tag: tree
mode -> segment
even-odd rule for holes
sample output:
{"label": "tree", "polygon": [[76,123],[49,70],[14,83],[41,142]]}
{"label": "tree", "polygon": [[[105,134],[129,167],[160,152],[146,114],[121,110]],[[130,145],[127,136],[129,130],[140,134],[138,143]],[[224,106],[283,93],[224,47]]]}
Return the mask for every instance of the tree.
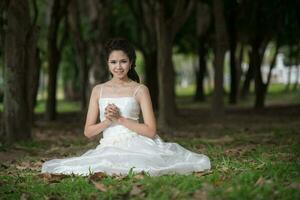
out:
{"label": "tree", "polygon": [[71,0],[69,4],[68,13],[68,23],[70,28],[70,32],[72,36],[73,43],[75,47],[76,55],[76,59],[80,69],[80,82],[81,104],[81,110],[84,111],[86,110],[88,94],[87,93],[88,90],[86,90],[88,81],[88,76],[87,55],[87,51],[86,42],[85,42],[82,34],[82,30],[80,20],[80,14],[77,0]]}
{"label": "tree", "polygon": [[158,0],[155,3],[156,15],[155,17],[157,38],[158,72],[159,94],[159,123],[162,127],[167,126],[172,123],[175,115],[176,117],[176,112],[175,93],[174,89],[175,83],[175,74],[172,59],[172,52],[173,44],[175,37],[179,30],[186,21],[192,10],[195,4],[194,0],[187,1],[181,0],[177,0],[174,6],[174,10],[172,11],[170,16],[168,18],[167,11],[167,2]]}
{"label": "tree", "polygon": [[87,29],[89,32],[86,37],[87,37],[88,48],[89,56],[92,60],[88,63],[89,67],[89,83],[91,87],[99,83],[107,81],[109,77],[109,71],[107,67],[107,63],[104,52],[105,52],[104,46],[106,41],[111,37],[112,33],[112,27],[113,21],[111,21],[113,9],[112,5],[115,3],[108,0],[89,0],[84,2],[85,8],[86,6],[85,13],[88,18],[88,22],[86,25]]}
{"label": "tree", "polygon": [[208,5],[200,1],[197,1],[196,22],[197,33],[198,47],[198,55],[199,63],[198,68],[196,71],[196,90],[194,98],[194,100],[199,101],[204,101],[205,99],[204,84],[204,79],[207,69],[206,61],[207,49],[207,44],[209,29],[211,25],[211,11]]}
{"label": "tree", "polygon": [[213,0],[214,26],[215,24],[215,52],[214,67],[215,71],[214,82],[214,89],[212,105],[212,112],[213,116],[217,117],[221,117],[224,113],[223,90],[223,83],[224,77],[223,79],[224,71],[224,58],[228,43],[227,42],[228,40],[226,24],[224,17],[224,8],[223,1],[221,0]]}
{"label": "tree", "polygon": [[155,27],[155,11],[154,7],[153,2],[149,1],[132,1],[126,0],[127,4],[132,12],[136,22],[136,25],[134,29],[134,34],[136,36],[132,38],[136,47],[141,50],[145,61],[145,83],[148,87],[150,92],[152,102],[154,110],[158,110],[158,101],[159,91],[158,84],[157,61],[157,49],[156,38],[157,38],[155,29],[152,27]]}
{"label": "tree", "polygon": [[236,25],[237,11],[238,5],[237,1],[233,0],[228,0],[226,6],[227,4],[227,13],[226,21],[228,29],[229,44],[230,54],[230,86],[229,103],[231,104],[235,104],[237,103],[238,85],[238,78],[237,71],[238,73],[236,59],[235,54],[236,56],[237,40],[237,29]]}
{"label": "tree", "polygon": [[65,42],[67,38],[67,29],[66,31],[67,23],[65,29],[59,41],[59,35],[58,37],[59,29],[59,25],[64,17],[66,21],[66,13],[68,4],[68,0],[53,0],[50,6],[50,23],[48,29],[47,41],[48,63],[49,64],[48,69],[48,73],[49,77],[48,82],[48,87],[47,91],[48,95],[46,105],[46,111],[45,116],[47,120],[54,120],[56,117],[56,101],[57,79],[57,74],[61,57],[61,52],[64,46]]}
{"label": "tree", "polygon": [[36,56],[36,35],[35,28],[31,21],[29,5],[27,0],[9,0],[7,7],[7,30],[5,34],[5,66],[4,109],[4,121],[6,140],[8,142],[13,142],[18,140],[29,139],[31,138],[31,115],[30,108],[31,102],[29,102],[31,98],[31,94],[28,89],[30,76],[28,68],[32,61],[27,57]]}

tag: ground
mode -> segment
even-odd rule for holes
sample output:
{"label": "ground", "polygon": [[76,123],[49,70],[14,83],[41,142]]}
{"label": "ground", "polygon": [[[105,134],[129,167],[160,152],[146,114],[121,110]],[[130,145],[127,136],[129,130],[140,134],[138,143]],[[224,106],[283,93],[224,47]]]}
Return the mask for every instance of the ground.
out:
{"label": "ground", "polygon": [[0,150],[0,199],[152,199],[300,199],[300,108],[299,104],[285,105],[270,105],[262,111],[255,111],[249,107],[227,107],[224,119],[215,120],[209,113],[209,107],[191,103],[181,99],[188,104],[180,104],[177,121],[170,132],[159,131],[160,136],[167,142],[176,142],[192,151],[205,154],[211,158],[212,170],[186,175],[170,175],[158,177],[150,177],[145,174],[130,174],[124,177],[119,176],[109,177],[102,173],[98,173],[86,177],[40,174],[41,165],[45,160],[79,155],[96,146],[99,142],[99,138],[88,139],[83,136],[83,118],[77,113],[60,114],[57,122],[47,123],[38,115],[33,129],[34,137],[32,141],[16,143],[12,146],[1,145]]}

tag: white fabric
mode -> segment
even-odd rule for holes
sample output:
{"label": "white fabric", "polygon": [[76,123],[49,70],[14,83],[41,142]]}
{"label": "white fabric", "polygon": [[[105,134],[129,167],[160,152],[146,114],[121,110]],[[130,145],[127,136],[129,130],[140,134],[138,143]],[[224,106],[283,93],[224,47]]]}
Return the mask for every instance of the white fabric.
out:
{"label": "white fabric", "polygon": [[[144,171],[153,176],[176,173],[183,174],[188,174],[195,171],[201,171],[212,168],[211,167],[209,158],[205,155],[192,152],[175,143],[169,143],[165,142],[158,136],[153,139],[140,135],[120,125],[114,124],[103,132],[103,137],[97,147],[88,151],[81,156],[61,159],[56,159],[45,162],[42,167],[42,172],[70,174],[87,175],[91,172],[104,172],[110,175],[116,174],[127,175],[131,168],[136,173]],[[119,107],[122,116],[138,121],[140,111],[140,107],[134,96],[130,97],[115,97],[111,98],[107,97],[99,99],[100,117],[101,121],[105,119],[104,112],[105,108],[108,103],[113,103]]]}

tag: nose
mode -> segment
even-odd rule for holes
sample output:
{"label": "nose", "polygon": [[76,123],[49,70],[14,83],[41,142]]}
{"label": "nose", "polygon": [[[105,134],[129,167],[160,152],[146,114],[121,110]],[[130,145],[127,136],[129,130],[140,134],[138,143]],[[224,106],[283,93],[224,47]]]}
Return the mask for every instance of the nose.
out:
{"label": "nose", "polygon": [[120,61],[118,62],[117,63],[117,67],[121,67],[121,61]]}

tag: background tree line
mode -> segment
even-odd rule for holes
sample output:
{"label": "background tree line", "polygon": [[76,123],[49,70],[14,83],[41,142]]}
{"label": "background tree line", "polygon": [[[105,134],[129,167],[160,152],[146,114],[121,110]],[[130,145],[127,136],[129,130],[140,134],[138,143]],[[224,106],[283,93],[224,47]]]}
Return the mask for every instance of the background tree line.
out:
{"label": "background tree line", "polygon": [[[115,36],[128,38],[142,54],[145,67],[144,73],[145,83],[149,88],[154,107],[158,112],[158,121],[161,126],[169,126],[178,112],[175,100],[175,81],[176,77],[172,57],[175,51],[185,54],[191,54],[198,57],[200,63],[195,72],[196,84],[195,101],[206,101],[206,96],[204,86],[204,79],[207,74],[207,63],[208,57],[213,57],[214,77],[214,84],[211,108],[211,114],[215,117],[223,117],[225,108],[224,77],[224,59],[227,51],[230,55],[230,90],[227,98],[230,104],[237,104],[240,98],[246,98],[249,94],[251,82],[255,85],[255,99],[253,105],[255,109],[263,109],[272,71],[276,63],[276,57],[279,52],[284,53],[287,66],[299,65],[300,32],[299,17],[300,0],[270,0],[262,1],[240,0],[179,0],[173,1],[150,0],[146,1],[132,0],[88,0],[84,1],[72,0],[50,0],[44,1],[30,0],[2,0],[0,4],[0,56],[1,60],[0,64],[3,83],[0,93],[3,98],[4,108],[1,127],[4,140],[8,142],[30,138],[38,89],[41,85],[42,75],[47,74],[47,96],[45,116],[46,120],[55,120],[56,114],[57,75],[60,67],[64,71],[63,86],[66,98],[80,100],[82,113],[85,113],[90,92],[94,85],[108,80],[109,76],[103,51],[105,41]],[[268,57],[269,70],[267,80],[263,80],[261,68],[266,57],[265,51],[271,45],[272,55]],[[249,62],[248,70],[243,71],[242,62]]]}

